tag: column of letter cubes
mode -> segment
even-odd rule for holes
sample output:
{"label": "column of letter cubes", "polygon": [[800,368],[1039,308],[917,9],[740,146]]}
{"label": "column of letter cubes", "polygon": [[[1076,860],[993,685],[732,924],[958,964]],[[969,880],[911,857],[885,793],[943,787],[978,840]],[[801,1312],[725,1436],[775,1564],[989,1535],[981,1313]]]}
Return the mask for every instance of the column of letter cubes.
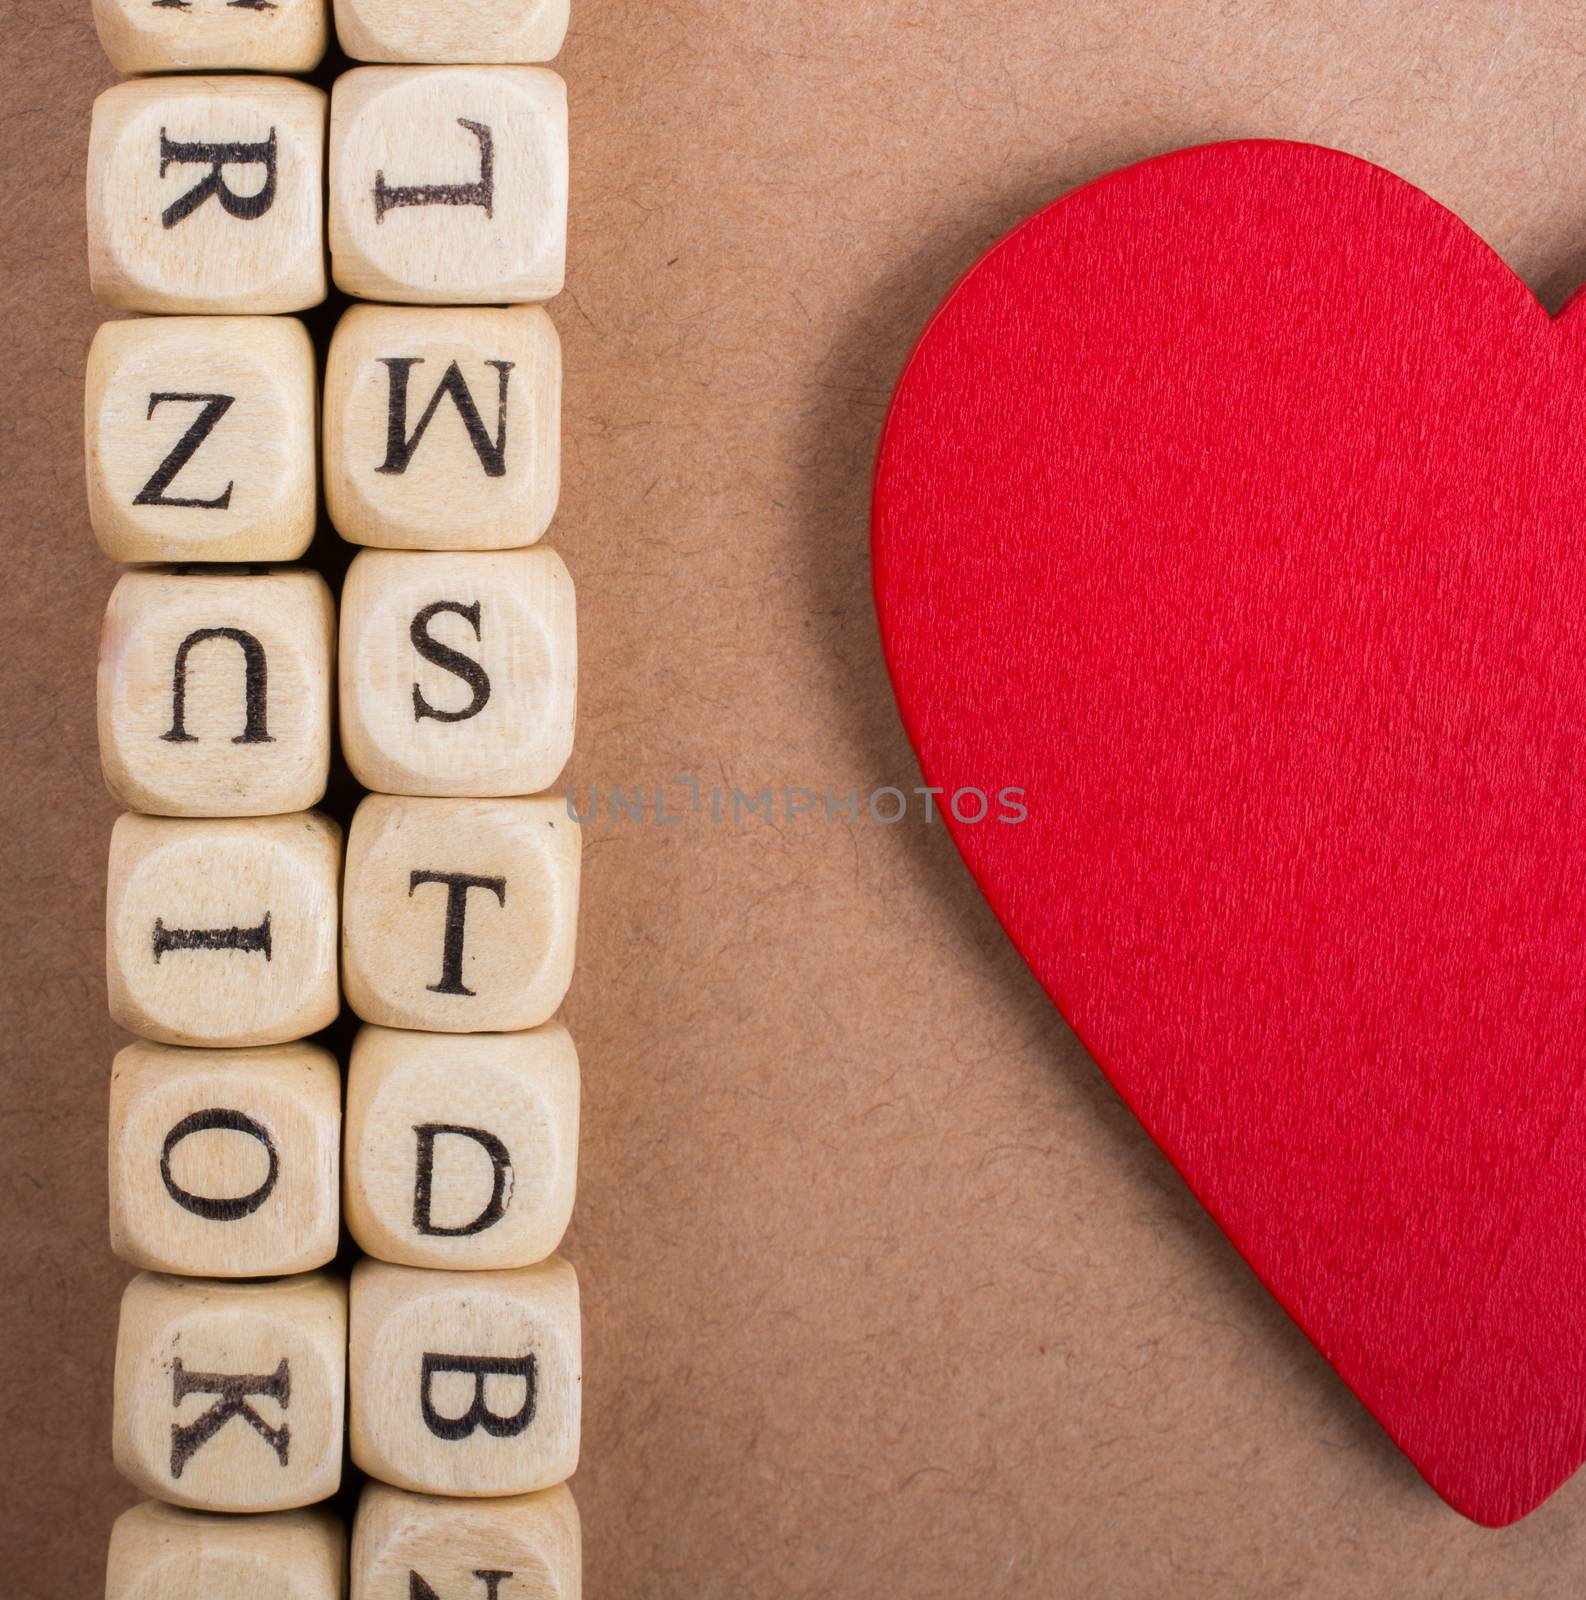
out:
{"label": "column of letter cubes", "polygon": [[[92,528],[106,554],[129,565],[109,599],[99,655],[99,726],[105,782],[127,810],[112,831],[105,943],[112,1015],[137,1037],[112,1065],[109,1174],[112,1248],[141,1270],[123,1296],[114,1375],[114,1450],[119,1469],[151,1499],[117,1521],[106,1571],[110,1600],[185,1600],[251,1593],[273,1572],[297,1600],[341,1600],[346,1538],[336,1518],[316,1509],[342,1482],[347,1286],[322,1270],[338,1251],[342,1088],[335,1058],[306,1039],[338,1014],[340,829],[313,809],[325,791],[330,758],[335,608],[323,578],[296,566],[316,526],[316,356],[298,313],[320,302],[328,289],[322,201],[328,104],[323,91],[277,74],[312,69],[328,44],[328,0],[94,0],[101,40],[118,69],[143,76],[110,89],[94,105],[88,197],[91,287],[112,308],[165,315],[106,323],[89,352],[84,438]],[[212,67],[241,75],[173,76]]]}
{"label": "column of letter cubes", "polygon": [[567,103],[561,78],[537,64],[556,53],[567,24],[567,0],[457,0],[439,9],[408,0],[337,0],[337,24],[346,49],[370,62],[337,80],[331,106],[329,231],[334,282],[351,295],[393,304],[354,306],[336,326],[327,363],[323,423],[326,505],[338,532],[361,548],[344,583],[340,631],[340,733],[347,765],[368,790],[350,828],[343,896],[343,978],[348,1004],[363,1022],[349,1065],[345,1139],[345,1220],[368,1258],[354,1269],[351,1294],[350,1451],[370,1477],[355,1523],[351,1570],[355,1600],[509,1600],[517,1594],[576,1597],[581,1581],[579,1522],[565,1481],[578,1463],[581,1365],[578,1287],[572,1268],[555,1255],[574,1202],[580,1070],[570,1035],[554,1018],[572,976],[580,861],[578,828],[553,788],[571,751],[577,690],[573,581],[555,552],[534,547],[551,522],[559,491],[560,345],[542,301],[562,287],[567,195]]}

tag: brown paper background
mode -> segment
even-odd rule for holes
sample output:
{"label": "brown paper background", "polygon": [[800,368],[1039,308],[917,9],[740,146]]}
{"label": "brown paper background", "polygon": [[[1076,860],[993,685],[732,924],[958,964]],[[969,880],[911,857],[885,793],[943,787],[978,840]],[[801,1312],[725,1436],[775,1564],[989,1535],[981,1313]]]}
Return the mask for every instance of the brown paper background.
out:
{"label": "brown paper background", "polygon": [[[567,1011],[586,1069],[583,1183],[572,1238],[587,1314],[586,1461],[578,1477],[591,1599],[1004,1596],[1559,1596],[1586,1584],[1586,1480],[1509,1532],[1481,1533],[1442,1507],[1262,1290],[1121,1108],[1006,944],[938,825],[688,820],[678,826],[590,825],[579,975]],[[567,354],[566,503],[551,536],[579,580],[584,688],[575,789],[700,775],[707,785],[848,787],[918,781],[883,676],[866,587],[867,476],[887,392],[924,317],[976,254],[1037,205],[1117,164],[1185,143],[1254,133],[1320,140],[1386,163],[1463,214],[1552,305],[1586,274],[1586,51],[1578,6],[1142,0],[579,0],[568,50],[575,158],[570,287],[554,308]],[[132,1499],[108,1461],[109,1378],[121,1268],[106,1249],[102,1140],[109,1055],[99,948],[104,847],[113,809],[97,782],[92,701],[97,618],[114,574],[89,537],[80,478],[80,381],[96,310],[86,290],[81,187],[91,97],[110,81],[81,0],[5,0],[1,261],[4,289],[4,823],[0,1369],[5,1594],[23,1600],[96,1594],[108,1521]]]}

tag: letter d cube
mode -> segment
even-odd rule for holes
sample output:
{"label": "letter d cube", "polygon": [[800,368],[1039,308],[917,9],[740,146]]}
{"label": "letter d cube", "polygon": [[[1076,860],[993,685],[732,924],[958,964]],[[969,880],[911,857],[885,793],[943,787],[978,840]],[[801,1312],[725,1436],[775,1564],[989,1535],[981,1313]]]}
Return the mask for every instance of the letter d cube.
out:
{"label": "letter d cube", "polygon": [[364,1260],[354,1270],[351,1292],[350,1450],[356,1465],[383,1482],[418,1492],[464,1497],[521,1495],[565,1481],[577,1467],[580,1435],[581,1341],[577,1282],[571,1266],[556,1256],[533,1267],[504,1272],[432,1272]]}

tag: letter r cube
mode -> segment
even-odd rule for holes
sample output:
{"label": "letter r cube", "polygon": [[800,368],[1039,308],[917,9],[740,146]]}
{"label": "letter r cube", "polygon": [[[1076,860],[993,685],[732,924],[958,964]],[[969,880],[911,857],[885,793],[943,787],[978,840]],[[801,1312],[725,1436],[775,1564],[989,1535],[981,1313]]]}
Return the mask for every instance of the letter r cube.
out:
{"label": "letter r cube", "polygon": [[156,312],[284,312],[318,305],[326,293],[322,199],[326,98],[318,88],[283,78],[215,77],[134,79],[107,90],[95,101],[89,150],[88,225],[91,288],[96,297],[119,309]]}

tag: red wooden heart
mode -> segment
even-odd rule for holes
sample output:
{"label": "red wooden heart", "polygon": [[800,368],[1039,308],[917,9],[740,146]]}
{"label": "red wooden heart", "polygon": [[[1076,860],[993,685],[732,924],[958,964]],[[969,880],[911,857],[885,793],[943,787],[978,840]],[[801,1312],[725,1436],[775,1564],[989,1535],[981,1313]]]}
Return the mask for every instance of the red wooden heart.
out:
{"label": "red wooden heart", "polygon": [[1015,944],[1123,1097],[1255,1270],[1444,1498],[1479,1523],[1504,1524],[1534,1508],[1586,1458],[1586,433],[1586,312],[1553,318],[1460,220],[1395,176],[1343,154],[1291,143],[1242,142],[1186,151],[1123,170],[1064,198],[1009,236],[968,274],[930,323],[898,387],[877,464],[874,585],[895,692],[928,781],[945,789],[1023,787],[1028,821],[948,822],[961,852]]}

